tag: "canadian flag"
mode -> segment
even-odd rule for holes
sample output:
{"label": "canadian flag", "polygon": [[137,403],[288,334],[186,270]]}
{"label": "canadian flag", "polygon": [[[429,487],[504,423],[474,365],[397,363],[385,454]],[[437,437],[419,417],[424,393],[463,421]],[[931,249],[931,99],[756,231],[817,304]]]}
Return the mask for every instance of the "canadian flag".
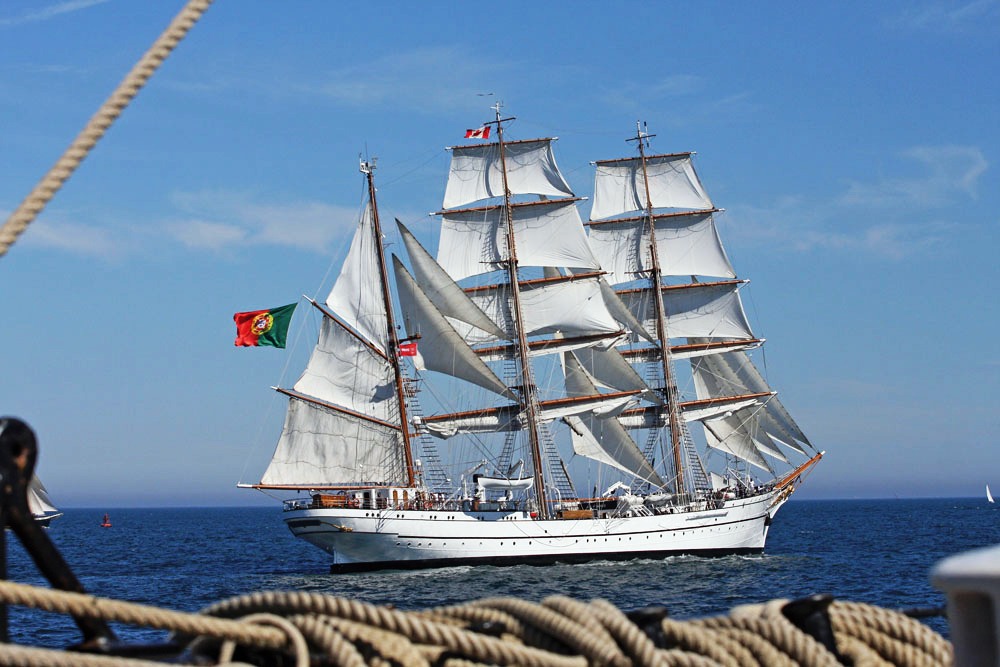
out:
{"label": "canadian flag", "polygon": [[465,138],[469,138],[488,139],[490,134],[490,128],[489,124],[476,129],[469,129],[466,131]]}
{"label": "canadian flag", "polygon": [[399,355],[402,357],[412,357],[417,355],[417,342],[409,342],[407,343],[403,343],[399,345]]}

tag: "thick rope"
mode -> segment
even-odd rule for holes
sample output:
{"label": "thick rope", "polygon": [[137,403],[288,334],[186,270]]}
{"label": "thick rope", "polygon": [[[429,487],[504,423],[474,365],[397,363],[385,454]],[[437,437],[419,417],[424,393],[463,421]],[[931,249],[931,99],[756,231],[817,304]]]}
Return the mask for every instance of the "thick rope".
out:
{"label": "thick rope", "polygon": [[[188,647],[186,653],[203,661],[213,654],[220,664],[242,665],[259,658],[266,664],[402,667],[471,667],[475,665],[525,665],[531,667],[582,667],[589,665],[612,667],[775,667],[803,665],[819,667],[841,665],[837,656],[782,615],[785,599],[734,608],[728,615],[679,622],[658,614],[641,628],[620,610],[603,599],[585,603],[562,596],[551,596],[538,604],[512,598],[491,598],[432,610],[407,612],[327,595],[301,592],[263,592],[221,601],[196,615],[0,581],[0,602],[174,631],[174,642]],[[900,613],[857,603],[834,601],[827,610],[839,655],[855,667],[953,665],[952,645],[928,627]],[[139,660],[0,645],[0,666],[51,667],[78,665],[85,667],[136,667],[157,664]]]}
{"label": "thick rope", "polygon": [[44,208],[140,90],[211,4],[213,0],[189,0],[186,5],[122,81],[50,170],[0,228],[0,257],[7,253],[10,247]]}

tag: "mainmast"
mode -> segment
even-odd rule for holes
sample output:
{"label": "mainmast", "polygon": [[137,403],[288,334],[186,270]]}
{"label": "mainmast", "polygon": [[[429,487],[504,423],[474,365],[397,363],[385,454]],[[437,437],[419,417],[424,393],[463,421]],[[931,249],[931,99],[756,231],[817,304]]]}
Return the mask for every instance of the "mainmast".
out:
{"label": "mainmast", "polygon": [[675,474],[676,494],[685,493],[686,489],[680,430],[680,410],[677,399],[678,392],[671,362],[669,339],[666,326],[666,315],[661,288],[661,271],[657,249],[655,223],[649,185],[645,151],[645,142],[653,136],[644,131],[637,120],[637,130],[636,137],[627,141],[637,141],[639,151],[645,196],[645,210],[649,232],[650,267],[649,274],[652,287],[656,334],[656,338],[660,347],[665,397]]}
{"label": "mainmast", "polygon": [[415,479],[412,448],[408,423],[403,379],[399,357],[399,343],[394,320],[391,295],[389,288],[388,274],[383,242],[383,234],[381,228],[376,199],[376,191],[373,173],[376,165],[374,161],[362,160],[359,168],[366,176],[374,235],[375,247],[379,264],[381,291],[386,315],[387,337],[387,354],[391,361],[394,373],[396,395],[399,407],[401,429],[405,458],[407,486],[413,487],[415,483]]}
{"label": "mainmast", "polygon": [[511,201],[512,194],[509,187],[505,158],[505,149],[502,123],[515,118],[502,118],[500,113],[501,105],[499,101],[495,104],[496,120],[491,123],[496,125],[503,183],[504,209],[508,258],[506,263],[511,292],[511,302],[517,346],[517,352],[521,370],[522,387],[519,393],[521,405],[527,420],[527,428],[533,465],[534,484],[540,518],[545,519],[549,518],[549,512],[543,472],[543,464],[538,432],[538,410],[536,388],[533,381],[529,359],[529,348],[523,321],[518,275],[518,266]]}

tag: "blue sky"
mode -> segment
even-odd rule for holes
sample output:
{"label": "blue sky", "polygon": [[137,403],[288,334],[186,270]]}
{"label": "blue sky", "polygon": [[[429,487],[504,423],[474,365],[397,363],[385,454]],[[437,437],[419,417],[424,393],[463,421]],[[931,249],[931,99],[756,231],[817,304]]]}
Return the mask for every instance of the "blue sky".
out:
{"label": "blue sky", "polygon": [[[511,137],[558,136],[557,160],[578,195],[592,191],[592,160],[626,156],[637,118],[648,122],[656,152],[696,150],[698,171],[715,202],[726,209],[720,228],[738,274],[753,281],[743,293],[749,316],[766,345],[766,374],[806,433],[827,454],[797,498],[979,495],[987,481],[1000,488],[1000,355],[991,341],[1000,321],[997,303],[1000,128],[1000,1],[807,3],[661,2],[356,3],[217,0],[0,265],[0,301],[5,309],[0,412],[26,419],[40,436],[40,475],[63,506],[232,505],[270,502],[234,485],[258,480],[280,430],[285,403],[269,387],[294,383],[314,336],[302,307],[292,326],[290,350],[234,348],[233,312],[288,304],[303,295],[325,295],[363,197],[358,155],[378,156],[379,207],[429,240],[434,224],[425,214],[440,207],[449,155],[443,149],[489,118],[498,98],[515,121]],[[0,9],[0,211],[6,219],[183,5],[182,0],[6,0]]]}

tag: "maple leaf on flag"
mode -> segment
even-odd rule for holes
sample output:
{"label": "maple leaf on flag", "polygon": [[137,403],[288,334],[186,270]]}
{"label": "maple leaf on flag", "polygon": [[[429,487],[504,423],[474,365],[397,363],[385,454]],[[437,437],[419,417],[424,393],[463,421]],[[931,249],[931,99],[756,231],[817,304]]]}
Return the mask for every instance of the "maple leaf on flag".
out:
{"label": "maple leaf on flag", "polygon": [[490,134],[490,129],[491,129],[489,125],[486,125],[476,129],[469,129],[466,131],[465,138],[469,138],[488,139]]}

